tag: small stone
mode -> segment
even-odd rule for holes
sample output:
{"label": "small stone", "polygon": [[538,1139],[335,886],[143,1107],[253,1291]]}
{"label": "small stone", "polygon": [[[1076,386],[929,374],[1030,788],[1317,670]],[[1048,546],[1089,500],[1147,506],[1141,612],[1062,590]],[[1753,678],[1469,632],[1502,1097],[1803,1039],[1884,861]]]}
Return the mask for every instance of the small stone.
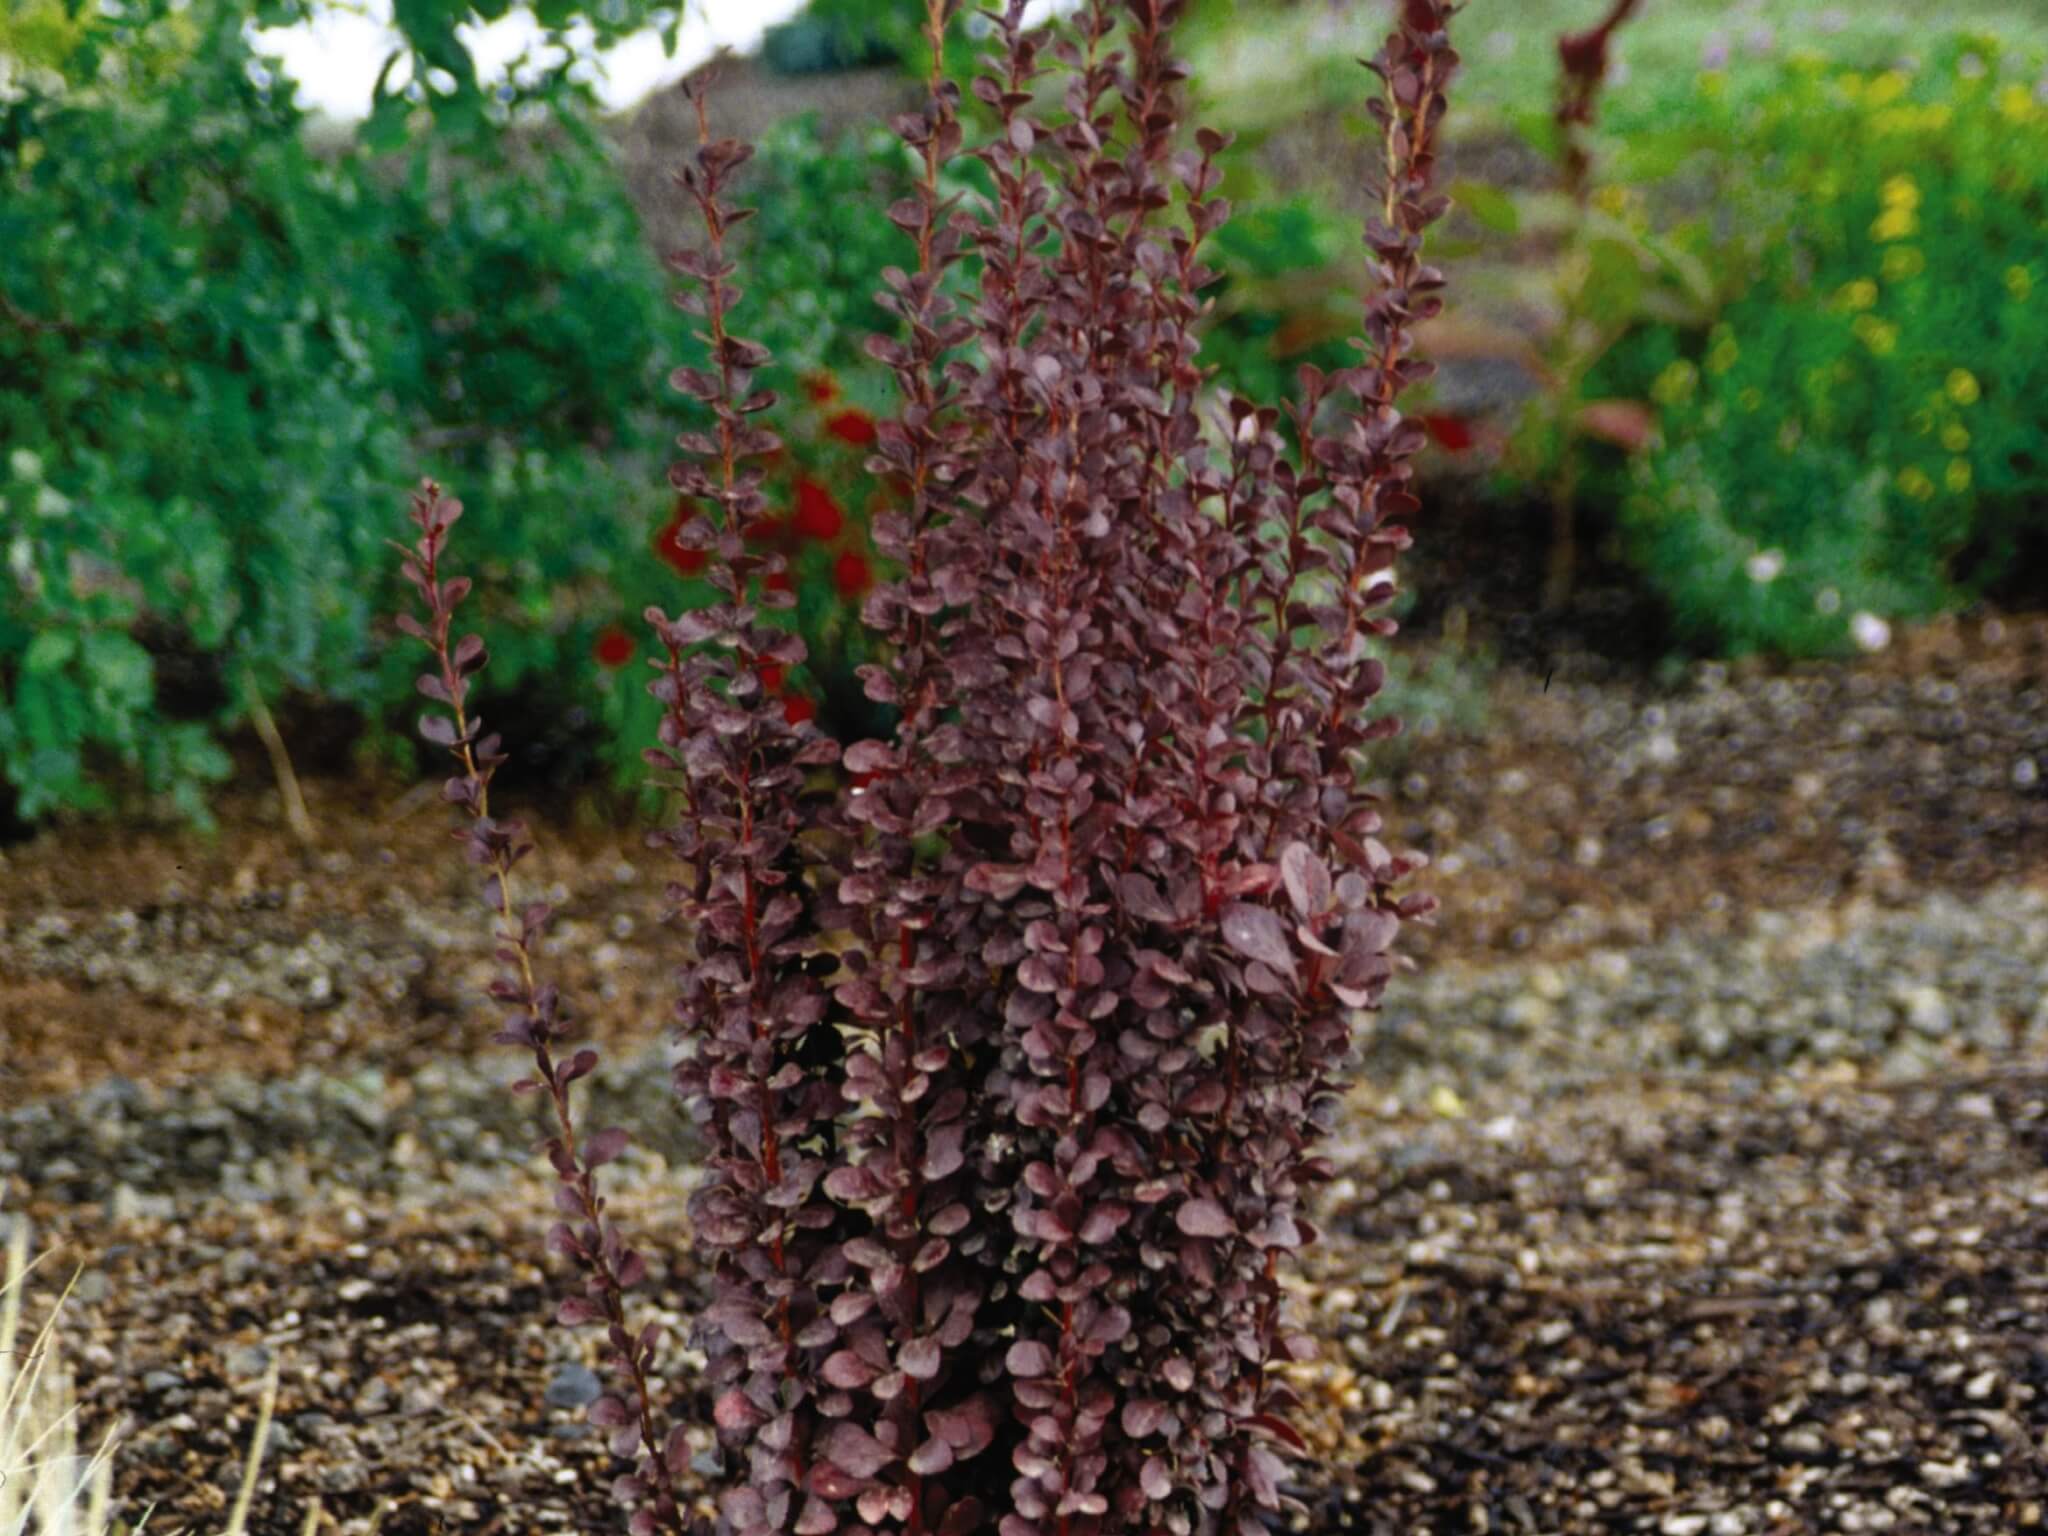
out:
{"label": "small stone", "polygon": [[357,1412],[366,1415],[374,1415],[384,1413],[391,1404],[393,1393],[381,1377],[373,1377],[356,1395],[353,1405]]}
{"label": "small stone", "polygon": [[1665,1517],[1658,1528],[1663,1536],[1700,1536],[1708,1528],[1708,1515],[1693,1513],[1675,1513]]}
{"label": "small stone", "polygon": [[544,1399],[551,1406],[562,1408],[581,1408],[594,1400],[602,1393],[602,1382],[596,1373],[583,1364],[571,1362],[559,1368],[545,1390]]}
{"label": "small stone", "polygon": [[230,1380],[248,1380],[262,1376],[271,1363],[271,1352],[260,1343],[238,1345],[230,1348],[223,1357],[223,1368]]}
{"label": "small stone", "polygon": [[162,1393],[178,1390],[185,1385],[185,1380],[179,1373],[165,1369],[157,1369],[146,1373],[142,1379],[142,1386],[147,1393]]}
{"label": "small stone", "polygon": [[1940,1037],[1948,1033],[1953,1023],[1953,1012],[1943,993],[1936,987],[1924,985],[1910,989],[1903,998],[1908,1025],[1919,1033],[1931,1037]]}
{"label": "small stone", "polygon": [[1982,1401],[1991,1397],[1997,1388],[1999,1377],[1996,1371],[1988,1369],[1971,1378],[1965,1386],[1965,1396],[1974,1401]]}
{"label": "small stone", "polygon": [[96,1304],[106,1299],[111,1289],[110,1281],[104,1271],[95,1269],[86,1271],[80,1275],[72,1290],[73,1299],[84,1304]]}

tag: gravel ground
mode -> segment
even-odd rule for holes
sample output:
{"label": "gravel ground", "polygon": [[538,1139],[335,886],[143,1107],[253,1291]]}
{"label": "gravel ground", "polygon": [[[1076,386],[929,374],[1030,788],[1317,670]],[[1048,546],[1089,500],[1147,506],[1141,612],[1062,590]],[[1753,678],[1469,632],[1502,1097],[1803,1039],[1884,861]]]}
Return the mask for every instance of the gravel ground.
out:
{"label": "gravel ground", "polygon": [[[1294,1528],[1321,1532],[1989,1532],[2037,1528],[2048,1477],[2048,1284],[2037,1261],[2048,1236],[2048,1074],[1994,1062],[1979,1074],[1882,1087],[1838,1071],[1804,1082],[1698,1078],[1678,1086],[1623,1082],[1559,1099],[1539,1114],[1447,1117],[1358,1105],[1322,1209],[1326,1233],[1296,1298],[1325,1344],[1321,1360],[1296,1368],[1320,1465]],[[540,1260],[547,1194],[528,1166],[485,1191],[423,1181],[393,1196],[337,1175],[317,1221],[280,1203],[122,1213],[36,1202],[37,1221],[86,1261],[68,1329],[90,1436],[124,1425],[118,1493],[182,1519],[218,1523],[264,1371],[276,1358],[284,1383],[252,1531],[283,1536],[315,1495],[348,1536],[614,1528],[602,1489],[613,1468],[576,1413],[594,1387],[587,1339],[541,1325],[564,1280]],[[656,1163],[641,1159],[611,1185],[623,1220],[652,1237],[651,1311],[680,1342],[702,1290],[676,1216],[684,1194]],[[672,1341],[664,1365],[683,1422],[708,1423],[689,1352]]]}
{"label": "gravel ground", "polygon": [[[1302,1376],[1319,1463],[1298,1526],[1318,1532],[1981,1532],[2038,1528],[2048,1479],[2048,933],[2048,623],[2019,621],[1913,632],[1888,654],[1841,666],[1704,668],[1663,687],[1585,656],[1501,672],[1486,736],[1425,738],[1386,784],[1396,837],[1430,850],[1446,920],[1403,941],[1423,962],[1362,1032],[1365,1068],[1298,1300],[1326,1345]],[[542,1321],[563,1278],[544,1255],[539,1106],[502,1086],[521,1069],[473,997],[490,966],[460,868],[396,792],[314,779],[323,850],[293,850],[261,792],[232,801],[218,842],[137,829],[77,829],[0,854],[0,1212],[26,1215],[54,1255],[31,1312],[79,1265],[68,1330],[87,1439],[123,1427],[116,1496],[165,1528],[220,1523],[271,1360],[284,1380],[253,1531],[293,1533],[314,1495],[345,1536],[613,1528],[603,1449],[579,1421],[595,1355]],[[557,971],[606,1054],[582,1114],[636,1132],[612,1189],[656,1261],[651,1305],[672,1327],[676,1414],[708,1423],[683,1339],[701,1287],[681,1218],[690,1142],[665,1080],[669,937],[658,921],[660,865],[619,828],[547,826],[532,870],[564,912]]]}
{"label": "gravel ground", "polygon": [[[1363,1021],[1365,1097],[1389,1108],[1507,1112],[1608,1080],[1709,1072],[1759,1077],[1849,1070],[1882,1082],[1975,1069],[1988,1060],[2048,1058],[2048,890],[2009,886],[1970,900],[1940,892],[1907,910],[1860,907],[1751,915],[1744,933],[1704,939],[1680,935],[1632,951],[1604,950],[1558,962],[1446,966],[1403,979],[1378,1017]],[[379,1065],[260,1078],[232,1072],[169,1087],[118,1077],[0,1114],[0,1169],[12,1197],[168,1217],[197,1199],[318,1207],[338,1187],[396,1195],[447,1189],[479,1194],[530,1160],[548,1128],[543,1104],[514,1098],[504,1085],[524,1069],[516,1053],[495,1047],[476,1055],[442,1056],[398,1072]],[[689,1161],[690,1137],[667,1082],[668,1045],[614,1053],[586,1083],[589,1123],[623,1124],[664,1165]]]}

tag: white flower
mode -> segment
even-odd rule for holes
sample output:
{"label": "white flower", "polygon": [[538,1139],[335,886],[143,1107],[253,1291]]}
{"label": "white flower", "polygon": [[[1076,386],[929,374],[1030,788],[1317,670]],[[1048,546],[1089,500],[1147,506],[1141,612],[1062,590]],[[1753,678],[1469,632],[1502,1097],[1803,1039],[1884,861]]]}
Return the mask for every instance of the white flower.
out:
{"label": "white flower", "polygon": [[1866,611],[1857,613],[1850,622],[1850,630],[1857,645],[1865,651],[1874,653],[1885,649],[1891,638],[1890,627],[1883,619]]}
{"label": "white flower", "polygon": [[1767,584],[1776,578],[1783,570],[1786,561],[1781,550],[1772,549],[1760,552],[1750,557],[1745,564],[1746,573],[1754,583]]}
{"label": "white flower", "polygon": [[1831,615],[1837,612],[1842,604],[1839,591],[1831,586],[1821,590],[1816,597],[1815,604],[1817,611],[1825,615]]}

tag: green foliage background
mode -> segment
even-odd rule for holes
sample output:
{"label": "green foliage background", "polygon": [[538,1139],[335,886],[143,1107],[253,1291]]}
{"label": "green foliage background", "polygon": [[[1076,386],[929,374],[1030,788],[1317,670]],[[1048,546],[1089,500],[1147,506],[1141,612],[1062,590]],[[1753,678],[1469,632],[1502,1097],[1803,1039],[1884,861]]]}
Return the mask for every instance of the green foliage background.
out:
{"label": "green foliage background", "polygon": [[[677,418],[662,380],[694,345],[580,91],[560,72],[488,100],[467,76],[385,94],[361,130],[321,150],[244,37],[245,8],[199,0],[106,18],[52,3],[9,14],[0,52],[26,65],[0,115],[0,524],[8,575],[0,615],[0,762],[21,818],[110,806],[113,786],[132,781],[203,821],[206,785],[230,771],[221,737],[260,699],[297,696],[358,709],[377,731],[405,725],[414,658],[378,640],[394,594],[388,538],[408,485],[430,473],[463,496],[498,712],[558,724],[595,699],[617,731],[585,733],[631,781],[652,703],[592,653],[603,627],[701,596],[649,552],[673,501],[662,476]],[[879,211],[903,165],[894,143],[870,139],[825,155],[811,126],[794,124],[767,144],[751,183],[768,258],[747,322],[780,356],[774,383],[788,390],[800,370],[865,366],[859,345],[878,319],[866,291],[897,238]],[[400,6],[417,60],[446,66],[456,6]],[[827,634],[820,656],[847,667],[843,603],[809,600],[804,621]],[[873,213],[827,230],[813,213],[831,205]],[[859,481],[858,455],[839,451],[838,480]],[[646,20],[647,10],[613,6],[614,28]],[[183,685],[164,666],[186,657]]]}
{"label": "green foliage background", "polygon": [[1736,296],[1706,327],[1643,327],[1604,364],[1606,390],[1646,392],[1659,408],[1662,435],[1621,492],[1624,547],[1690,643],[1711,650],[1821,654],[1852,649],[1855,617],[1915,618],[1960,605],[2014,577],[2019,553],[2048,526],[2048,186],[2048,105],[2037,90],[2044,56],[1967,33],[1929,47],[1913,70],[1854,70],[1807,52],[1735,79],[1711,73],[1661,103],[1646,102],[1629,144],[1638,161],[1680,168],[1718,219],[1694,219],[1685,234],[1701,258],[1744,275]]}

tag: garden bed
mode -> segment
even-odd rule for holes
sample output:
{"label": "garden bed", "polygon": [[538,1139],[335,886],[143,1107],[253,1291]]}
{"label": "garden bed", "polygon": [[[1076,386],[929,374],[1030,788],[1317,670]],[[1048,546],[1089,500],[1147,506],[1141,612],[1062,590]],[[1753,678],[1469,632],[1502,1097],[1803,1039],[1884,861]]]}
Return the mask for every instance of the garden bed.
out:
{"label": "garden bed", "polygon": [[[1327,1476],[1301,1487],[1313,1531],[1971,1531],[2037,1525],[2048,1480],[2048,1287],[2035,1260],[2048,1238],[2048,711],[2048,623],[2012,618],[1916,631],[1856,663],[1697,668],[1665,685],[1579,650],[1520,656],[1506,634],[1485,736],[1444,732],[1388,768],[1389,815],[1400,838],[1431,850],[1445,911],[1376,1022],[1301,1300],[1327,1346],[1303,1382]],[[348,1534],[610,1528],[606,1456],[580,1423],[585,1341],[543,1326],[556,1292],[530,1105],[502,1092],[515,1067],[474,995],[488,968],[478,917],[429,801],[392,786],[314,778],[309,787],[323,848],[299,853],[261,789],[229,800],[220,837],[78,829],[7,849],[0,917],[2,1200],[59,1251],[35,1293],[85,1267],[66,1315],[87,1440],[124,1425],[115,1489],[126,1510],[161,1501],[151,1527],[220,1523],[271,1357],[284,1378],[252,1530],[296,1532],[310,1497]],[[662,1073],[672,939],[658,921],[662,865],[628,828],[544,825],[536,876],[566,901],[558,961],[592,1036],[611,1047],[595,1113],[637,1130],[621,1209],[652,1240],[657,1296],[680,1349],[702,1288],[679,1217],[689,1148]]]}

